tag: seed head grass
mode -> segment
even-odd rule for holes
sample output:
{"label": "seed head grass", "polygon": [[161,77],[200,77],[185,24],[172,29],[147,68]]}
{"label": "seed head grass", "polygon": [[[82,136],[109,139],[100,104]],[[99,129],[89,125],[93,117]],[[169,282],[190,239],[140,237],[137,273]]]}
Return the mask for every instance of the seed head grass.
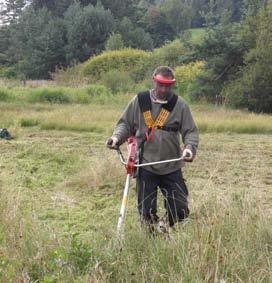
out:
{"label": "seed head grass", "polygon": [[[7,282],[271,282],[271,268],[272,234],[271,219],[272,213],[271,196],[272,136],[267,133],[252,134],[214,131],[202,132],[197,158],[182,170],[189,189],[189,205],[191,213],[188,219],[170,231],[170,240],[162,236],[151,237],[140,224],[136,202],[135,179],[131,184],[122,244],[118,240],[116,232],[117,220],[121,203],[126,172],[115,151],[106,149],[105,142],[123,109],[123,105],[66,105],[1,103],[0,107],[1,115],[0,119],[1,125],[8,126],[15,139],[8,141],[0,139],[0,282]],[[239,121],[241,126],[251,114],[211,108],[193,107],[193,112],[199,122],[211,117],[207,123],[212,126],[215,121],[227,121],[227,117],[238,115],[231,122]],[[270,116],[257,115],[252,118],[252,123],[263,123],[267,128],[271,127]],[[159,216],[164,215],[163,198],[159,196]],[[45,129],[43,125],[54,123],[59,127]]]}

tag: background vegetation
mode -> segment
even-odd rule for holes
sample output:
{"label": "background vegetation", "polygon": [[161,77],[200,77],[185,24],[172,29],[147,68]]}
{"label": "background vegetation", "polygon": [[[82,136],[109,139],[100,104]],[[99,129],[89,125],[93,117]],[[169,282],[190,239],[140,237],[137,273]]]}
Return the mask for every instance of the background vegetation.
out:
{"label": "background vegetation", "polygon": [[[271,0],[239,0],[235,1],[203,0],[126,1],[122,0],[78,1],[67,0],[55,1],[23,0],[17,1],[5,0],[1,11],[0,42],[0,77],[26,79],[50,79],[62,78],[70,83],[101,83],[110,88],[115,92],[130,90],[124,84],[125,79],[130,84],[144,82],[156,66],[164,64],[174,67],[203,60],[205,72],[199,73],[190,91],[192,100],[204,100],[214,103],[223,103],[236,108],[245,108],[251,111],[271,113],[272,109],[271,86],[271,49],[272,35],[270,22],[272,7]],[[116,77],[116,84],[112,81]]]}
{"label": "background vegetation", "polygon": [[[272,116],[271,53],[271,1],[243,1],[169,0],[159,1],[91,0],[77,1],[69,0],[31,1],[2,1],[0,37],[0,128],[7,128],[14,139],[0,141],[0,282],[9,282],[246,282],[270,282],[272,278],[271,267],[272,235],[271,218]],[[196,160],[183,169],[190,193],[190,218],[170,232],[170,240],[160,236],[151,238],[140,225],[135,202],[135,182],[132,183],[122,249],[116,237],[116,224],[121,201],[125,172],[115,152],[105,149],[105,140],[110,136],[115,123],[129,100],[139,91],[150,88],[152,71],[159,65],[169,65],[174,69],[177,80],[174,91],[189,102],[200,133],[201,140]],[[163,215],[163,199],[159,198],[159,214]]]}

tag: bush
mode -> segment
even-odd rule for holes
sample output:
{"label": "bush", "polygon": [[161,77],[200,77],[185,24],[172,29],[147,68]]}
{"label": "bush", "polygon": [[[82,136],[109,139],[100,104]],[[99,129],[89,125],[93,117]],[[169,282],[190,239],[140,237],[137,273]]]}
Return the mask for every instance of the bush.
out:
{"label": "bush", "polygon": [[[99,81],[103,77],[103,81],[107,81],[105,73],[115,70],[119,71],[121,76],[127,73],[127,77],[126,80],[129,80],[128,76],[137,83],[138,83],[147,78],[150,78],[155,68],[161,65],[166,65],[173,68],[180,65],[181,59],[188,51],[183,46],[180,40],[174,40],[176,41],[166,43],[165,45],[160,48],[155,49],[153,52],[147,52],[139,49],[127,48],[116,50],[106,51],[99,55],[92,57],[84,63],[68,69],[64,71],[59,70],[57,75],[53,75],[55,79],[63,81],[64,77],[68,82],[73,81],[73,77],[78,77],[82,81],[95,82]],[[112,39],[118,39],[118,34],[113,34]],[[111,85],[109,89],[117,89]]]}
{"label": "bush", "polygon": [[150,53],[137,49],[128,48],[119,50],[111,51],[107,51],[97,56],[92,57],[87,61],[83,65],[83,75],[91,76],[94,81],[101,79],[102,74],[106,73],[114,69],[118,70],[122,72],[129,72],[131,73],[135,71],[150,57]]}
{"label": "bush", "polygon": [[0,77],[5,78],[16,78],[17,76],[16,70],[15,67],[9,66],[1,66],[0,69]]}
{"label": "bush", "polygon": [[108,72],[104,74],[103,73],[101,80],[106,87],[110,89],[113,93],[117,93],[117,92],[121,91],[125,92],[129,90],[133,84],[133,82],[131,78],[128,73],[119,71],[117,70],[112,70]]}
{"label": "bush", "polygon": [[50,73],[51,78],[59,85],[66,86],[77,87],[85,84],[88,83],[88,78],[82,74],[81,64],[74,64],[68,68],[57,68],[54,73]]}
{"label": "bush", "polygon": [[59,103],[63,104],[64,103],[69,103],[70,101],[70,99],[68,95],[66,95],[62,89],[54,89],[44,88],[42,89],[37,89],[31,90],[29,94],[28,101],[33,103],[40,102]]}
{"label": "bush", "polygon": [[20,126],[23,127],[33,127],[39,125],[39,121],[35,119],[22,118],[19,122]]}
{"label": "bush", "polygon": [[124,44],[121,34],[117,33],[112,33],[106,42],[105,46],[106,50],[118,50],[124,48]]}
{"label": "bush", "polygon": [[155,67],[159,65],[165,65],[174,68],[179,65],[180,65],[180,59],[187,51],[183,46],[180,40],[178,40],[178,39],[171,42],[169,42],[165,44],[161,47],[154,50],[152,54],[152,58],[151,61],[156,65],[152,67]]}
{"label": "bush", "polygon": [[105,95],[106,96],[110,94],[109,91],[109,89],[103,85],[93,84],[91,85],[89,85],[84,88],[89,96],[101,96]]}
{"label": "bush", "polygon": [[192,98],[193,97],[189,93],[191,88],[195,83],[197,77],[201,72],[203,68],[204,64],[204,61],[197,61],[185,65],[176,67],[175,70],[175,75],[177,83],[176,82],[176,87],[179,93],[183,95],[184,96],[191,96],[190,98]]}
{"label": "bush", "polygon": [[179,65],[180,65],[180,61],[181,57],[187,53],[187,51],[182,45],[181,41],[179,40],[175,40],[167,43],[161,47],[154,50],[151,54],[138,69],[134,72],[133,77],[137,82],[141,81],[145,78],[150,78],[155,68],[162,65],[168,66],[172,68],[174,68]]}
{"label": "bush", "polygon": [[9,92],[5,89],[0,89],[0,101],[5,101],[9,100],[10,96]]}
{"label": "bush", "polygon": [[78,88],[71,96],[72,102],[75,103],[84,104],[88,104],[97,101],[97,99],[107,99],[108,96],[110,96],[110,91],[105,86],[96,84],[94,85],[88,85],[80,89]]}

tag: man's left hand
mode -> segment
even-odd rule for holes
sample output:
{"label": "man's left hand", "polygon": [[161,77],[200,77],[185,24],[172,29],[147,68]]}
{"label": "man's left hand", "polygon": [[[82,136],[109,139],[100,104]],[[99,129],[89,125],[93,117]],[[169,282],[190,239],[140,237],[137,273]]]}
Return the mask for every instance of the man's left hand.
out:
{"label": "man's left hand", "polygon": [[192,162],[193,160],[193,152],[188,148],[184,148],[182,152],[182,156],[184,160],[188,162]]}

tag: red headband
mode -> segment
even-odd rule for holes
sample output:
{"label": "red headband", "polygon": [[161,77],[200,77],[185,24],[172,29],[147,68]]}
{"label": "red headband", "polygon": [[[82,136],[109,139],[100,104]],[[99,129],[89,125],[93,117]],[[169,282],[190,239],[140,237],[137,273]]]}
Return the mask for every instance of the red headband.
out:
{"label": "red headband", "polygon": [[173,78],[174,79],[170,79],[168,76],[167,78],[161,75],[162,74],[158,74],[152,78],[154,79],[154,80],[161,83],[166,84],[172,84],[176,82],[177,81]]}

